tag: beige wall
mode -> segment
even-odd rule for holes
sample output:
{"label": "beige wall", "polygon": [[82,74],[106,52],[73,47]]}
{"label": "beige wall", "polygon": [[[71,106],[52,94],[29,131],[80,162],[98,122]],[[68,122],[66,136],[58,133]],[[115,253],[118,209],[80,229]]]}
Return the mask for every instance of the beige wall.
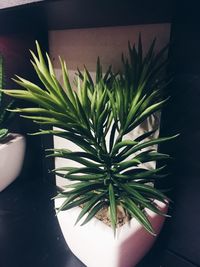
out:
{"label": "beige wall", "polygon": [[116,70],[120,67],[121,53],[123,52],[127,52],[127,46],[128,40],[133,43],[137,42],[139,33],[141,33],[144,46],[144,50],[150,44],[155,36],[157,39],[157,49],[159,49],[169,41],[170,28],[170,24],[154,24],[150,25],[143,25],[119,27],[96,28],[88,29],[63,30],[59,31],[50,31],[49,34],[50,55],[54,62],[54,66],[59,69],[58,55],[65,59],[70,70],[76,70],[77,66],[82,69],[85,63],[90,71],[94,71],[97,57],[99,56],[105,68],[112,63],[115,70]]}
{"label": "beige wall", "polygon": [[[158,50],[169,42],[170,32],[170,24],[153,24],[151,25],[143,25],[119,27],[96,28],[88,29],[80,29],[56,31],[49,31],[49,40],[50,56],[55,67],[57,76],[61,81],[61,72],[58,57],[59,55],[66,60],[70,75],[72,81],[74,73],[78,67],[83,70],[84,63],[91,72],[95,71],[97,56],[99,56],[103,65],[104,69],[111,64],[116,72],[120,67],[121,56],[122,52],[127,53],[127,42],[136,43],[139,35],[141,32],[144,50],[146,49],[155,37],[157,38],[156,49]],[[69,142],[64,141],[60,138],[55,138],[54,142],[56,147],[72,149],[72,150],[77,148]],[[72,162],[59,159],[56,159],[56,167],[60,167],[66,165],[74,165],[74,163]],[[63,181],[57,178],[57,181],[60,185]]]}

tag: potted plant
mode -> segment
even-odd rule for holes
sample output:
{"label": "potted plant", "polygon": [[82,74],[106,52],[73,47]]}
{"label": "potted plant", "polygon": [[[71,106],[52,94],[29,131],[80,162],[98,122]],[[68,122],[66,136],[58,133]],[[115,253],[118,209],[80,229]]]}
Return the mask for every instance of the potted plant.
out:
{"label": "potted plant", "polygon": [[[25,141],[24,137],[18,134],[9,133],[8,126],[12,116],[12,114],[6,110],[12,107],[12,100],[9,104],[5,104],[3,100],[3,96],[0,91],[0,191],[6,188],[10,183],[14,181],[19,174],[22,166],[25,150]],[[0,56],[0,88],[4,88],[4,69],[3,58],[4,57]]]}
{"label": "potted plant", "polygon": [[129,44],[130,61],[123,58],[124,69],[117,75],[113,75],[110,68],[103,76],[100,63],[97,64],[96,79],[94,83],[86,67],[83,73],[79,71],[76,81],[76,90],[73,90],[69,80],[66,63],[60,58],[63,81],[63,86],[58,82],[50,58],[46,55],[47,65],[37,41],[37,56],[32,52],[32,64],[43,86],[34,83],[18,76],[15,82],[24,89],[14,90],[2,90],[8,95],[18,98],[31,101],[34,107],[16,109],[12,111],[21,113],[23,117],[30,119],[41,125],[58,127],[60,129],[47,130],[41,129],[37,134],[50,134],[64,138],[73,142],[79,147],[81,151],[71,151],[68,147],[60,149],[52,148],[47,150],[48,156],[65,158],[79,163],[80,167],[72,167],[68,166],[54,170],[55,173],[67,179],[70,183],[63,188],[59,188],[56,203],[58,210],[58,219],[67,242],[72,251],[89,267],[96,267],[101,266],[108,267],[127,267],[134,266],[144,255],[155,241],[155,237],[159,232],[166,216],[169,199],[162,192],[155,188],[154,182],[164,177],[163,172],[166,164],[159,168],[147,169],[144,164],[153,161],[165,161],[169,159],[169,155],[158,153],[153,146],[170,140],[176,137],[154,137],[149,140],[156,129],[151,129],[131,139],[125,139],[127,135],[156,112],[162,109],[168,99],[163,92],[168,82],[163,75],[163,70],[166,65],[166,61],[162,59],[166,47],[155,56],[154,50],[155,40],[145,56],[143,53],[141,39],[139,37],[138,48]]}

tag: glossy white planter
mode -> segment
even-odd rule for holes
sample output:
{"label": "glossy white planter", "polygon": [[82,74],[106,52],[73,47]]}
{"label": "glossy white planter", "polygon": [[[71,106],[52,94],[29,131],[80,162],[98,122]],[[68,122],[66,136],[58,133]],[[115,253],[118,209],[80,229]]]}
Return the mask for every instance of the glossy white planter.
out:
{"label": "glossy white planter", "polygon": [[[133,267],[140,261],[149,250],[157,238],[144,231],[146,230],[133,218],[128,225],[127,223],[118,229],[116,238],[114,238],[113,231],[110,227],[94,217],[90,222],[83,226],[78,225],[74,226],[76,220],[81,209],[79,208],[74,208],[67,211],[63,211],[58,214],[58,219],[62,232],[69,247],[74,254],[88,267]],[[146,210],[150,220],[157,234],[160,232],[165,218],[156,214],[149,210]],[[157,203],[162,211],[167,212],[167,206],[160,202]],[[62,203],[62,199],[55,199],[55,206],[58,207]]]}
{"label": "glossy white planter", "polygon": [[0,143],[0,191],[4,190],[6,187],[16,179],[20,172],[22,167],[25,151],[25,138],[22,136],[18,134],[10,134],[10,137],[6,143]]}

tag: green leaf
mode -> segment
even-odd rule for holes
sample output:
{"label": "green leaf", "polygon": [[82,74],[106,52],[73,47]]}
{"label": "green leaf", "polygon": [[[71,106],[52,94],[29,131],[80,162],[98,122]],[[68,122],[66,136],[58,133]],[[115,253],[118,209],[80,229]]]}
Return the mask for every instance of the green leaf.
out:
{"label": "green leaf", "polygon": [[103,78],[103,82],[106,84],[108,84],[109,78],[109,76],[112,76],[112,70],[111,72],[112,66],[110,65],[107,70]]}
{"label": "green leaf", "polygon": [[143,111],[131,125],[127,129],[125,133],[127,133],[134,129],[135,128],[141,123],[149,116],[162,108],[166,102],[170,99],[168,98],[166,99],[161,101],[150,106],[145,109],[145,111]]}
{"label": "green leaf", "polygon": [[[82,182],[76,182],[76,183],[65,186],[67,189],[67,190],[63,192],[65,194],[69,196],[72,195],[77,194],[79,193],[83,195],[85,194],[101,188],[102,190],[104,187],[104,186],[103,182],[96,181],[96,182],[85,182],[80,181]],[[74,187],[75,188],[70,190],[68,189],[72,187]]]}
{"label": "green leaf", "polygon": [[66,63],[65,61],[64,61],[59,57],[60,62],[62,70],[62,74],[64,86],[68,96],[70,100],[74,107],[75,107],[76,103],[73,90],[72,89],[69,79]]}
{"label": "green leaf", "polygon": [[10,110],[13,112],[27,114],[32,114],[37,115],[33,117],[35,118],[34,119],[38,118],[36,116],[41,117],[41,115],[45,115],[50,118],[54,118],[64,123],[69,122],[74,123],[76,121],[72,114],[72,117],[71,114],[56,112],[52,110],[49,110],[41,108],[17,108],[19,109]]}
{"label": "green leaf", "polygon": [[17,79],[12,79],[13,81],[29,91],[30,92],[34,94],[40,94],[44,96],[44,97],[48,97],[49,93],[49,91],[44,90],[35,84],[17,75],[16,74]]}
{"label": "green leaf", "polygon": [[142,163],[154,161],[163,160],[170,159],[171,157],[167,154],[159,153],[155,152],[151,152],[151,150],[149,151],[145,151],[137,155],[135,158],[136,159]]}
{"label": "green leaf", "polygon": [[55,109],[58,111],[63,109],[54,101],[53,100],[53,103],[50,97],[45,97],[42,95],[38,94],[34,94],[34,95],[28,91],[24,90],[2,90],[5,94],[15,98],[22,99],[22,100],[26,100],[35,104],[39,105],[44,108],[48,109],[51,108],[55,110]]}
{"label": "green leaf", "polygon": [[83,108],[81,104],[80,100],[76,93],[75,94],[75,100],[76,102],[77,110],[79,117],[84,124],[84,125],[87,129],[91,129],[90,128],[89,122],[87,117],[86,112]]}
{"label": "green leaf", "polygon": [[155,138],[151,140],[144,142],[140,143],[132,148],[127,152],[123,155],[121,156],[121,160],[123,160],[134,153],[136,153],[136,152],[148,147],[152,147],[151,146],[160,144],[165,142],[170,141],[176,138],[177,137],[179,136],[177,135],[176,135],[169,137]]}
{"label": "green leaf", "polygon": [[42,131],[35,134],[35,135],[44,134],[52,134],[66,139],[73,142],[74,143],[81,148],[87,152],[91,152],[90,153],[95,155],[96,156],[98,155],[96,149],[93,148],[93,145],[88,142],[82,138],[83,137],[74,133],[70,133],[65,131],[54,131],[50,130],[46,131],[42,130]]}
{"label": "green leaf", "polygon": [[120,187],[127,193],[132,197],[136,198],[134,199],[140,200],[146,203],[147,201],[147,203],[151,201],[149,199],[142,196],[142,194],[141,194],[136,190],[132,187],[126,184],[118,183],[119,187]]}
{"label": "green leaf", "polygon": [[57,89],[52,79],[49,74],[46,75],[47,72],[45,71],[45,74],[43,69],[42,71],[40,65],[38,65],[32,61],[31,62],[32,64],[38,77],[42,83],[45,87],[47,91],[53,95],[56,99],[59,97]]}
{"label": "green leaf", "polygon": [[138,159],[134,158],[133,159],[123,162],[118,163],[117,165],[117,169],[118,173],[119,171],[123,171],[123,170],[131,167],[136,166],[141,163]]}
{"label": "green leaf", "polygon": [[77,207],[86,202],[90,200],[92,197],[91,195],[87,195],[82,197],[81,197],[76,200],[72,201],[69,202],[69,201],[65,203],[64,204],[59,210],[60,211],[64,211],[72,208]]}
{"label": "green leaf", "polygon": [[152,202],[146,202],[140,199],[136,199],[136,197],[134,200],[137,204],[143,206],[141,207],[147,208],[157,214],[165,217],[170,217],[170,216],[160,210],[156,204],[157,203],[150,201]]}
{"label": "green leaf", "polygon": [[57,210],[57,211],[56,215],[57,214],[61,211],[64,210],[67,205],[73,201],[78,198],[80,198],[80,194],[75,194],[70,196],[66,196],[65,194],[60,193],[53,199],[61,198],[65,198],[65,199],[61,205]]}
{"label": "green leaf", "polygon": [[148,185],[144,185],[131,181],[133,182],[131,182],[127,184],[131,186],[136,190],[137,190],[143,193],[150,198],[155,199],[157,199],[164,203],[166,203],[171,200],[168,197],[158,190]]}
{"label": "green leaf", "polygon": [[[101,165],[99,164],[93,163],[93,162],[77,156],[77,155],[75,156],[71,153],[69,153],[63,149],[56,151],[55,153],[49,154],[45,157],[57,157],[69,159],[73,161],[77,162],[83,165],[88,167],[92,167],[96,168],[97,167],[101,167]],[[51,150],[46,150],[47,152],[49,151],[53,151]]]}
{"label": "green leaf", "polygon": [[162,171],[166,166],[165,164],[165,166],[155,169],[150,170],[142,169],[136,169],[125,171],[127,172],[125,172],[121,174],[129,177],[128,179],[130,180],[137,179],[142,179],[150,177],[154,177],[154,175]]}
{"label": "green leaf", "polygon": [[56,77],[52,62],[51,61],[49,56],[48,53],[45,53],[47,59],[49,72],[51,76],[52,76]]}
{"label": "green leaf", "polygon": [[55,173],[58,175],[62,176],[64,178],[68,179],[72,181],[96,181],[94,180],[100,181],[102,180],[103,182],[103,179],[105,176],[101,174],[82,175],[74,175],[70,174],[66,173],[68,174],[63,174],[59,173],[56,171]]}
{"label": "green leaf", "polygon": [[105,107],[104,111],[102,111],[100,115],[96,120],[97,127],[96,128],[96,135],[98,138],[99,139],[103,138],[103,129],[104,131],[103,127],[104,128],[103,126],[105,122],[108,115],[109,115],[108,110],[108,109],[109,108]]}
{"label": "green leaf", "polygon": [[[138,110],[144,101],[146,97],[146,95],[142,97],[142,99],[136,103],[132,103],[131,106],[131,108],[126,119],[126,123],[124,127],[125,131],[126,131],[126,130],[129,126],[131,123],[132,122],[133,122],[135,118],[134,117],[136,114]],[[135,102],[135,98],[134,97],[133,102]]]}
{"label": "green leaf", "polygon": [[147,217],[139,208],[132,200],[128,198],[124,198],[125,202],[123,202],[123,205],[126,210],[131,214],[131,216],[135,218],[150,234],[155,235],[155,233]]}
{"label": "green leaf", "polygon": [[137,137],[137,138],[133,141],[140,142],[149,137],[158,130],[157,127],[156,129],[149,131],[148,131]]}
{"label": "green leaf", "polygon": [[90,113],[90,104],[89,106],[90,102],[88,96],[88,88],[87,81],[88,83],[87,79],[87,75],[85,71],[84,72],[84,76],[82,84],[81,93],[81,97],[83,109],[88,113]]}
{"label": "green leaf", "polygon": [[99,158],[94,155],[90,154],[92,153],[82,152],[74,152],[63,150],[62,151],[65,156],[69,156],[71,158],[75,158],[73,159],[80,158],[86,158],[99,163],[103,163],[102,162]]}
{"label": "green leaf", "polygon": [[117,124],[115,121],[112,126],[109,140],[109,151],[112,151],[115,137],[115,135],[117,128]]}
{"label": "green leaf", "polygon": [[114,120],[117,126],[118,118],[117,111],[114,97],[113,93],[112,93],[108,91],[107,91],[111,106]]}
{"label": "green leaf", "polygon": [[68,171],[68,174],[75,174],[79,173],[86,174],[92,174],[96,175],[97,174],[101,174],[101,175],[105,173],[106,172],[102,169],[95,167],[97,168],[81,167],[82,168],[78,167],[62,167],[60,168],[56,168],[55,171]]}
{"label": "green leaf", "polygon": [[125,146],[131,147],[136,145],[137,143],[138,145],[138,142],[130,140],[126,140],[122,141],[116,144],[113,148],[111,153],[111,157],[117,153],[119,149],[120,149]]}
{"label": "green leaf", "polygon": [[144,61],[144,63],[150,62],[153,55],[153,53],[155,46],[156,42],[156,38],[155,37],[151,44],[147,53],[146,54]]}
{"label": "green leaf", "polygon": [[0,129],[0,143],[2,141],[7,137],[8,133],[8,129]]}
{"label": "green leaf", "polygon": [[116,205],[116,201],[115,197],[114,188],[112,184],[110,182],[109,187],[109,203],[110,219],[112,227],[114,231],[115,234],[117,222],[117,216]]}
{"label": "green leaf", "polygon": [[105,193],[101,193],[99,194],[94,194],[91,200],[90,200],[86,203],[85,203],[83,208],[82,209],[82,210],[79,215],[75,223],[76,224],[81,220],[84,215],[96,205],[96,203],[97,203],[102,199],[104,199],[105,195]]}
{"label": "green leaf", "polygon": [[[93,93],[94,88],[94,84],[91,76],[88,70],[84,64],[84,69],[87,75],[88,81],[90,88],[90,89]],[[82,79],[83,81],[84,76],[81,77],[83,77]]]}
{"label": "green leaf", "polygon": [[97,213],[99,211],[105,206],[105,203],[103,202],[98,202],[90,211],[88,215],[84,221],[81,225],[82,226],[89,222]]}

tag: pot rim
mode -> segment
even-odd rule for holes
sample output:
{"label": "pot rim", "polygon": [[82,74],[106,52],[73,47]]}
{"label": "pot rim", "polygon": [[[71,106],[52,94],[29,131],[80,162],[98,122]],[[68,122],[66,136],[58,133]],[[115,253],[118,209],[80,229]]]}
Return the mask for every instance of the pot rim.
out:
{"label": "pot rim", "polygon": [[[116,234],[115,239],[114,237],[115,242],[122,242],[127,235],[128,235],[131,228],[135,230],[137,227],[137,231],[138,230],[144,227],[133,217],[130,221],[127,222],[121,226],[116,228]],[[91,226],[92,227],[97,227],[101,228],[103,232],[107,232],[107,234],[113,236],[113,231],[112,227],[111,227],[100,220],[98,218],[94,217],[86,224],[82,226],[81,225],[85,217],[84,217],[73,227],[80,227],[83,229]],[[59,216],[64,216],[71,212],[79,214],[81,210],[81,207],[74,207],[74,208],[64,211],[60,211],[57,215],[59,221]],[[165,217],[155,213],[149,209],[145,208],[145,210],[150,221],[153,220],[154,217],[158,217],[159,216],[164,218],[165,221]],[[157,200],[154,200],[161,210],[167,213],[168,209],[168,204],[166,203],[161,202]],[[61,202],[62,204],[61,199],[55,199],[55,207],[59,204],[60,206]],[[156,235],[159,234],[158,232]],[[84,215],[87,216],[87,215],[88,214]]]}

